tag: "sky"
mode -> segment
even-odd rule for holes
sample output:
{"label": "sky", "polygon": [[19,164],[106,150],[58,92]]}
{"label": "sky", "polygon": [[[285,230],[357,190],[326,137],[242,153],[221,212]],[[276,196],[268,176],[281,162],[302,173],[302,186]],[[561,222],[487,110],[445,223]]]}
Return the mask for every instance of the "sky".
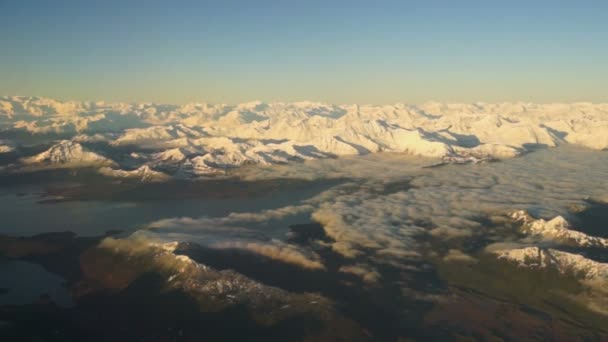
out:
{"label": "sky", "polygon": [[558,102],[608,102],[608,1],[431,0],[421,1],[298,0],[270,1],[261,0],[185,1],[89,0],[67,1],[0,0],[0,95],[46,96],[61,99],[172,103],[203,102],[231,104],[250,101],[294,101],[307,100],[334,103],[380,104],[395,103],[503,101]]}

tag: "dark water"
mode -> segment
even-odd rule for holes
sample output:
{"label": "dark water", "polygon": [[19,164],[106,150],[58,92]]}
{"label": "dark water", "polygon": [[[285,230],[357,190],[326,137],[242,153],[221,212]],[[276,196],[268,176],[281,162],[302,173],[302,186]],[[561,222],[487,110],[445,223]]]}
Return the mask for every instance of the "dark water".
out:
{"label": "dark water", "polygon": [[574,215],[580,230],[589,235],[608,238],[608,204],[595,201],[587,201],[587,205],[584,210],[579,212]]}
{"label": "dark water", "polygon": [[0,305],[17,305],[30,304],[41,299],[42,296],[48,296],[55,303],[60,306],[68,306],[72,305],[72,301],[71,296],[65,286],[65,281],[61,276],[51,273],[38,264],[19,260],[0,260],[0,289],[2,289],[2,294],[0,294]]}
{"label": "dark water", "polygon": [[[221,217],[233,212],[254,212],[279,207],[309,198],[337,183],[338,181],[295,184],[284,191],[258,191],[249,196],[238,195],[226,196],[217,196],[202,194],[199,199],[189,196],[179,199],[174,198],[180,196],[180,189],[161,190],[152,190],[147,200],[141,200],[125,198],[114,198],[106,200],[69,200],[49,201],[49,197],[44,197],[45,189],[37,186],[18,186],[0,189],[0,216],[2,220],[0,227],[0,234],[20,236],[27,236],[47,232],[71,231],[80,235],[91,236],[100,235],[109,231],[118,231],[131,232],[143,225],[169,217]],[[295,217],[291,223],[301,222],[303,217]],[[158,198],[152,200],[153,195]]]}

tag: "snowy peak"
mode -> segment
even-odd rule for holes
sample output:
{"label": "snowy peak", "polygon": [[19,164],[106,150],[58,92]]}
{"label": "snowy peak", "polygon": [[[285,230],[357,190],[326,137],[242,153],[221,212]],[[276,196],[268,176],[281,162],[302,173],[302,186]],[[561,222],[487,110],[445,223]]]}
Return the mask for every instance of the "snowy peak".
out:
{"label": "snowy peak", "polygon": [[[258,101],[235,105],[189,104],[185,105],[108,103],[67,101],[30,97],[6,97],[0,97],[0,131],[12,131],[65,136],[73,135],[71,140],[108,142],[111,148],[136,152],[144,151],[136,164],[125,165],[124,170],[147,164],[155,169],[173,170],[194,156],[199,156],[205,161],[194,164],[221,172],[225,169],[250,164],[273,164],[301,160],[383,152],[403,153],[439,159],[436,165],[474,163],[514,157],[541,147],[551,147],[561,144],[576,144],[595,149],[608,149],[608,104],[577,103],[573,104],[485,103],[457,104],[428,103],[421,105],[335,105],[303,101],[291,103],[263,103]],[[104,157],[83,153],[81,147],[65,144],[44,155],[34,156],[31,160],[57,164],[98,160]]]}
{"label": "snowy peak", "polygon": [[522,232],[533,238],[539,239],[545,241],[551,241],[562,244],[584,247],[601,247],[608,248],[608,239],[598,237],[590,236],[581,232],[572,229],[570,224],[563,216],[558,216],[548,221],[541,219],[535,219],[524,211],[518,211],[510,215],[514,220],[522,224]]}
{"label": "snowy peak", "polygon": [[77,166],[98,165],[113,164],[112,161],[96,153],[86,150],[81,144],[68,140],[64,140],[52,146],[47,150],[37,155],[22,159],[23,164],[38,164],[42,166]]}
{"label": "snowy peak", "polygon": [[152,158],[154,163],[175,163],[184,161],[186,159],[186,155],[182,151],[180,148],[169,149],[164,151],[153,154]]}
{"label": "snowy peak", "polygon": [[581,255],[561,251],[553,249],[546,249],[538,247],[525,247],[521,248],[498,250],[494,251],[498,258],[513,262],[523,267],[536,268],[552,268],[557,269],[560,273],[576,275],[587,280],[596,280],[604,283],[608,282],[608,264],[588,259]]}
{"label": "snowy peak", "polygon": [[34,116],[57,115],[75,115],[79,113],[87,111],[91,108],[90,103],[74,101],[60,101],[48,98],[15,96],[11,97],[5,96],[0,98],[0,116],[29,115]]}
{"label": "snowy peak", "polygon": [[142,182],[159,182],[168,180],[170,177],[166,174],[158,171],[152,170],[148,165],[144,165],[134,170],[128,171],[118,169],[114,169],[110,167],[101,167],[98,172],[106,176],[118,178],[137,179]]}
{"label": "snowy peak", "polygon": [[[540,270],[554,270],[566,276],[575,278],[585,288],[583,302],[591,310],[608,315],[608,302],[605,301],[608,282],[608,263],[596,260],[592,255],[585,252],[579,254],[572,252],[583,249],[608,248],[608,241],[602,238],[589,236],[581,232],[571,230],[569,222],[560,215],[550,220],[536,219],[523,210],[512,213],[511,218],[517,222],[521,223],[520,231],[527,236],[516,242],[496,243],[486,246],[486,251],[494,255],[500,260],[504,260],[514,264],[518,267],[526,268],[533,272]],[[565,244],[568,248],[563,248]]]}

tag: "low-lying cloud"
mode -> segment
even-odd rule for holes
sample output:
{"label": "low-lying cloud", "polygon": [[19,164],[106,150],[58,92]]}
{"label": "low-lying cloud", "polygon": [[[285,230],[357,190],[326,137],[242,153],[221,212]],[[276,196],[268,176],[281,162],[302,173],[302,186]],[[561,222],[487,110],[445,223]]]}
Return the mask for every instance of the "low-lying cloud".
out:
{"label": "low-lying cloud", "polygon": [[[312,269],[321,269],[326,266],[311,246],[291,245],[286,242],[286,225],[283,229],[283,235],[268,235],[267,225],[295,215],[310,214],[310,219],[322,225],[328,240],[318,245],[327,246],[343,257],[346,263],[340,271],[357,275],[370,282],[381,277],[381,264],[405,270],[417,270],[416,262],[421,262],[427,256],[438,256],[449,262],[474,262],[473,258],[460,248],[462,242],[481,237],[501,242],[487,222],[506,222],[505,214],[518,210],[526,210],[538,217],[568,216],[571,206],[584,206],[586,198],[602,198],[608,190],[608,154],[566,147],[553,150],[544,150],[519,158],[497,163],[445,167],[429,169],[410,168],[399,155],[385,155],[386,163],[374,169],[370,157],[350,159],[347,164],[341,159],[319,161],[301,168],[289,165],[263,170],[269,178],[275,170],[280,178],[286,174],[298,176],[300,171],[316,173],[317,177],[335,177],[338,168],[341,177],[349,180],[300,202],[258,212],[234,213],[218,218],[172,218],[152,223],[147,234],[154,234],[168,240],[181,240],[192,241],[216,248],[242,249],[274,259]],[[252,167],[250,176],[257,177],[260,171]],[[435,251],[436,245],[443,246],[443,251]]]}

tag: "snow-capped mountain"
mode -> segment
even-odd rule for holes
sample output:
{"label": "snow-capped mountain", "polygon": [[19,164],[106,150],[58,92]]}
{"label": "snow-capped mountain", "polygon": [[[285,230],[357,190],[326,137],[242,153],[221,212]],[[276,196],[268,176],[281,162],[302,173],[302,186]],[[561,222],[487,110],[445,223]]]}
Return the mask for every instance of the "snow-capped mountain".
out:
{"label": "snow-capped mountain", "polygon": [[118,169],[114,169],[111,167],[103,167],[99,169],[99,173],[108,176],[118,178],[137,179],[143,182],[158,182],[167,180],[170,178],[167,174],[153,170],[147,165],[144,165],[134,170],[128,171]]}
{"label": "snow-capped mountain", "polygon": [[57,136],[72,138],[44,154],[25,159],[27,163],[40,162],[64,164],[100,161],[104,158],[92,151],[85,152],[77,142],[107,143],[109,149],[131,149],[138,156],[120,168],[131,169],[146,165],[153,169],[171,173],[198,170],[203,174],[223,173],[225,169],[248,164],[273,164],[346,155],[356,155],[380,152],[396,152],[441,159],[441,163],[464,163],[514,157],[536,148],[569,143],[596,149],[608,149],[608,104],[573,103],[563,104],[499,103],[450,104],[430,103],[417,106],[400,104],[390,105],[331,105],[311,102],[279,103],[252,102],[233,106],[202,104],[173,105],[62,101],[32,97],[6,97],[0,97],[0,131],[27,132],[35,136]]}
{"label": "snow-capped mountain", "polygon": [[63,140],[52,146],[47,150],[31,157],[23,158],[22,162],[27,165],[43,167],[70,167],[93,166],[113,165],[115,163],[111,160],[101,155],[83,148],[83,146],[75,142],[67,140]]}
{"label": "snow-capped mountain", "polygon": [[[585,289],[585,296],[593,299],[585,301],[589,309],[608,315],[606,309],[606,286],[608,282],[608,263],[599,261],[588,255],[584,250],[608,248],[608,240],[598,237],[594,237],[571,229],[570,223],[563,216],[558,216],[550,220],[535,219],[524,211],[518,211],[511,214],[513,220],[521,224],[520,231],[525,237],[516,242],[498,243],[487,246],[486,251],[492,254],[499,260],[504,260],[531,271],[544,270],[553,270],[565,275],[576,278]],[[583,250],[579,255],[578,250]]]}
{"label": "snow-capped mountain", "polygon": [[495,253],[499,259],[507,260],[515,263],[522,267],[537,268],[546,268],[550,267],[559,271],[560,273],[576,275],[586,280],[590,280],[600,282],[605,285],[608,281],[608,264],[588,259],[581,255],[552,249],[546,249],[538,247],[525,247],[521,248],[498,250]]}
{"label": "snow-capped mountain", "polygon": [[535,219],[523,210],[512,213],[511,217],[522,224],[522,232],[532,237],[545,241],[551,241],[563,244],[584,247],[601,247],[608,248],[608,239],[598,237],[590,236],[584,233],[574,230],[566,219],[561,216],[559,216],[547,221],[543,219]]}

